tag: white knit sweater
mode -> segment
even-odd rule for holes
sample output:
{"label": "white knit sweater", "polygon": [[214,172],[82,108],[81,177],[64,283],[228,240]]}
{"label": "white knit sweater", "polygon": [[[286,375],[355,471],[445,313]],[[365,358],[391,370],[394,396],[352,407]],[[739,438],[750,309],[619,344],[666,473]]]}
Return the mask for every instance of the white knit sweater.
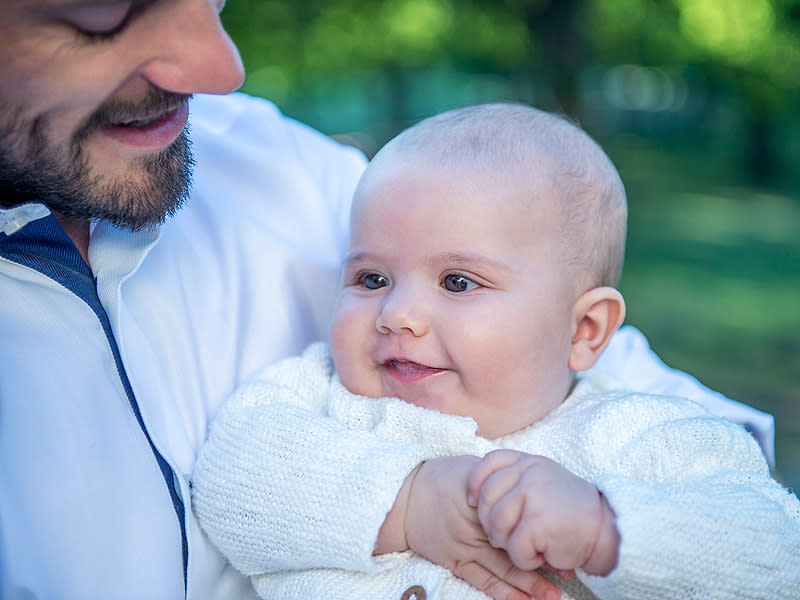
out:
{"label": "white knit sweater", "polygon": [[[629,393],[595,376],[583,376],[565,402],[544,419],[509,436],[491,441],[477,436],[473,419],[437,413],[394,399],[373,399],[349,394],[335,375],[326,345],[314,344],[302,355],[268,367],[256,382],[237,391],[219,414],[194,471],[193,506],[209,536],[238,569],[252,576],[257,591],[265,599],[400,599],[411,586],[422,586],[428,600],[488,598],[447,571],[410,552],[372,557],[376,534],[406,473],[423,459],[448,455],[482,455],[495,448],[510,448],[549,457],[596,485],[606,496],[616,515],[621,538],[618,567],[605,579],[582,574],[562,585],[567,598],[628,598],[633,599],[800,598],[800,501],[771,478],[759,446],[741,427],[711,415],[698,405],[682,399]],[[352,451],[319,453],[320,440],[314,440],[291,472],[277,472],[271,457],[282,450],[281,439],[298,433],[275,429],[275,411],[293,411],[292,404],[312,409],[366,435],[347,434]],[[384,478],[387,493],[378,498],[363,497],[359,477]],[[375,444],[373,434],[392,442],[395,453]],[[328,449],[342,440],[332,425]]]}

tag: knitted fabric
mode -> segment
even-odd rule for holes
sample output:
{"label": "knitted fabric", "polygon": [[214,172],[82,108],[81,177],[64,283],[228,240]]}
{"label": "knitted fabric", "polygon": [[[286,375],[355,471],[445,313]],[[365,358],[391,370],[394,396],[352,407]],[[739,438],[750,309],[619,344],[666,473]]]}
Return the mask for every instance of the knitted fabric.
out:
{"label": "knitted fabric", "polygon": [[[352,395],[337,381],[326,345],[314,344],[301,356],[272,365],[261,374],[258,382],[240,389],[227,403],[216,420],[194,472],[194,509],[207,533],[236,567],[251,576],[262,598],[399,598],[414,584],[424,587],[427,598],[483,599],[488,597],[443,569],[410,552],[371,557],[376,534],[406,473],[423,459],[449,455],[480,455],[497,448],[509,448],[549,457],[601,489],[616,514],[621,540],[618,567],[607,577],[593,577],[581,572],[571,582],[561,582],[565,598],[628,598],[640,600],[686,598],[797,598],[800,587],[800,501],[771,478],[759,446],[741,427],[710,415],[697,404],[677,398],[632,393],[592,375],[582,376],[565,402],[542,420],[515,433],[492,441],[479,437],[473,419],[437,413],[392,398],[375,399]],[[275,430],[275,411],[292,412],[295,404],[335,419],[296,461],[296,471],[276,472],[270,457],[282,450],[281,438],[297,434],[291,430]],[[386,483],[380,498],[363,496],[378,480]],[[344,437],[337,422],[352,430]]]}

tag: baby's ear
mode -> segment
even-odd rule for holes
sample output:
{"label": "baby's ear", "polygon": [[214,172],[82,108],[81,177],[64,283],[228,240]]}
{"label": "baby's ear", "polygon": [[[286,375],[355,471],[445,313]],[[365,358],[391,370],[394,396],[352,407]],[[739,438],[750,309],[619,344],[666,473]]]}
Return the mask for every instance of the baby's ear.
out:
{"label": "baby's ear", "polygon": [[625,316],[625,302],[620,292],[613,287],[598,287],[590,290],[581,295],[574,305],[573,314],[573,334],[570,355],[568,364],[571,369],[578,371],[586,370],[593,366],[608,344],[612,336],[621,325]]}

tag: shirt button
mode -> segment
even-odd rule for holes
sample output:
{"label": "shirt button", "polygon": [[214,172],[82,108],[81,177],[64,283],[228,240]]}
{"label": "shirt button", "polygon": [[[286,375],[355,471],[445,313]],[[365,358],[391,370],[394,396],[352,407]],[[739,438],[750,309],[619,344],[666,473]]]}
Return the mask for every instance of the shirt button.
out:
{"label": "shirt button", "polygon": [[405,590],[400,600],[426,600],[426,593],[423,587],[418,585],[414,585]]}

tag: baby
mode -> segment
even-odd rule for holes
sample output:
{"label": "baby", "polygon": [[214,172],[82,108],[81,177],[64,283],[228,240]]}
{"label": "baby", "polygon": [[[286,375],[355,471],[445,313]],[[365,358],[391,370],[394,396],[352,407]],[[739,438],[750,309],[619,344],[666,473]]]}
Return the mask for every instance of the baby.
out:
{"label": "baby", "polygon": [[[269,557],[281,554],[281,539],[265,540],[262,549],[238,543],[225,519],[227,511],[247,511],[276,481],[241,475],[269,471],[270,457],[241,442],[260,427],[258,413],[278,403],[312,407],[351,427],[424,448],[424,458],[461,455],[484,456],[471,473],[465,492],[491,545],[506,552],[518,569],[549,568],[567,598],[788,597],[800,588],[800,502],[772,479],[758,445],[741,427],[714,417],[686,399],[631,393],[590,370],[625,317],[625,303],[617,290],[624,254],[627,209],[624,188],[612,163],[595,142],[567,120],[521,105],[495,104],[457,109],[421,122],[389,142],[373,159],[357,187],[351,214],[351,240],[330,332],[330,345],[314,344],[301,356],[269,366],[255,383],[239,390],[220,413],[194,472],[195,509],[206,531],[236,565],[250,575],[263,598],[487,598],[483,593],[409,549],[424,532],[418,517],[427,510],[415,500],[413,477],[403,488],[375,544],[380,553],[369,573],[326,568],[283,572]],[[308,524],[295,524],[287,534],[301,539]]]}

